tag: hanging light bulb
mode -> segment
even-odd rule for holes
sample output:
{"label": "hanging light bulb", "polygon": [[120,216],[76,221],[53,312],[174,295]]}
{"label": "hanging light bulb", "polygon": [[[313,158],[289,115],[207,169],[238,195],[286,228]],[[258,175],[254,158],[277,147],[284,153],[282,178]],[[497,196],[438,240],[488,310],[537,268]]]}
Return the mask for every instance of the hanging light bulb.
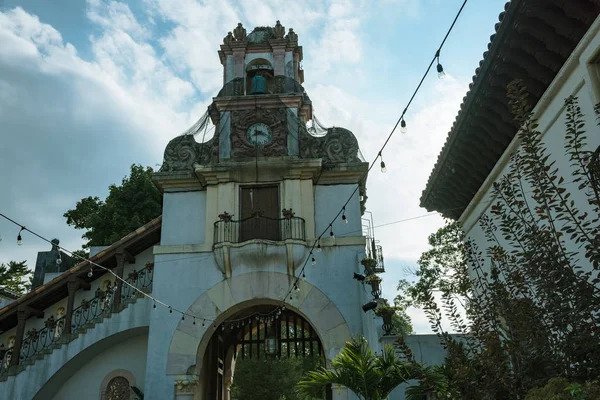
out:
{"label": "hanging light bulb", "polygon": [[306,279],[306,276],[304,272],[302,274],[302,278],[305,279]]}
{"label": "hanging light bulb", "polygon": [[400,128],[401,133],[407,133],[407,128],[406,123],[403,117],[402,116],[401,123],[401,130]]}
{"label": "hanging light bulb", "polygon": [[382,159],[380,164],[381,170],[382,174],[383,173],[387,172],[387,169],[384,161]]}
{"label": "hanging light bulb", "polygon": [[294,289],[295,291],[299,291],[299,288],[297,284],[295,282],[294,287]]}
{"label": "hanging light bulb", "polygon": [[317,246],[317,252],[322,252],[322,249],[320,244],[320,240],[319,239]]}
{"label": "hanging light bulb", "polygon": [[348,220],[345,214],[345,205],[343,208],[342,216],[342,220],[346,225],[348,222]]}
{"label": "hanging light bulb", "polygon": [[157,308],[156,303],[156,301],[153,305],[153,309],[156,309]]}
{"label": "hanging light bulb", "polygon": [[193,325],[196,325],[195,316],[193,319]]}
{"label": "hanging light bulb", "polygon": [[202,327],[205,327],[205,321],[203,318],[202,323]]}
{"label": "hanging light bulb", "polygon": [[185,314],[182,314],[182,321],[185,320]]}
{"label": "hanging light bulb", "polygon": [[330,237],[332,238],[336,237],[335,236],[333,232],[331,224],[330,227]]}
{"label": "hanging light bulb", "polygon": [[438,61],[437,67],[438,77],[439,79],[443,79],[445,77],[445,73],[443,67],[439,62],[439,59]]}
{"label": "hanging light bulb", "polygon": [[169,307],[169,313],[172,314],[172,309],[173,308]]}
{"label": "hanging light bulb", "polygon": [[312,256],[311,264],[314,265],[316,265],[316,260],[314,256]]}
{"label": "hanging light bulb", "polygon": [[56,265],[58,266],[62,264],[62,259],[60,254],[59,252],[58,257],[56,260]]}
{"label": "hanging light bulb", "polygon": [[92,278],[93,274],[93,269],[92,271],[91,267],[87,275],[89,278]]}
{"label": "hanging light bulb", "polygon": [[17,245],[21,246],[22,244],[22,238],[21,233],[25,228],[26,227],[21,227],[21,228],[18,234],[17,239]]}

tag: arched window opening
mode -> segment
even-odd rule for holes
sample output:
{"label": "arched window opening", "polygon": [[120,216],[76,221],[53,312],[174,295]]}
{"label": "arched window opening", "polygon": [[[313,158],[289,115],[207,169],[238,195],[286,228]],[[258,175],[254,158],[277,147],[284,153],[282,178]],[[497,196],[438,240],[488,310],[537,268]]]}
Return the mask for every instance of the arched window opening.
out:
{"label": "arched window opening", "polygon": [[246,67],[246,93],[252,95],[267,94],[272,93],[273,67],[269,61],[261,58],[251,61]]}
{"label": "arched window opening", "polygon": [[131,391],[129,382],[126,378],[121,376],[117,376],[109,381],[104,399],[107,400],[129,400],[131,397]]}

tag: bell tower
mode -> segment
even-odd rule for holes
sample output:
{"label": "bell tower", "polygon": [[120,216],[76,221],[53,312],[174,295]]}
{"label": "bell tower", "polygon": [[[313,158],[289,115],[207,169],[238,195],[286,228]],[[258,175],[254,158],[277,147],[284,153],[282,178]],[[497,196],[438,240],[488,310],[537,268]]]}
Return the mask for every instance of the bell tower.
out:
{"label": "bell tower", "polygon": [[259,157],[282,156],[299,156],[301,126],[312,118],[312,107],[309,99],[301,85],[305,77],[300,66],[302,59],[302,47],[298,45],[298,35],[290,28],[286,35],[285,29],[278,20],[274,27],[257,27],[249,35],[241,23],[225,37],[218,53],[223,67],[224,87],[214,99],[210,109],[211,120],[218,128],[219,137],[218,150],[219,161],[234,160],[241,161]]}

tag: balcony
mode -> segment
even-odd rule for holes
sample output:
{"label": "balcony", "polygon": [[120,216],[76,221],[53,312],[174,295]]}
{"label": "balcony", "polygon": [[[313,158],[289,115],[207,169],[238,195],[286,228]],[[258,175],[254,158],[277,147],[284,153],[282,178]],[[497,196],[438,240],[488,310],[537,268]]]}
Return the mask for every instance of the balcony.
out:
{"label": "balcony", "polygon": [[304,241],[305,239],[305,220],[299,217],[293,216],[276,219],[258,215],[239,220],[233,220],[226,216],[220,220],[214,223],[214,245],[225,243],[242,243],[254,239],[274,241],[285,241],[290,239]]}
{"label": "balcony", "polygon": [[366,269],[368,274],[383,273],[385,272],[383,256],[382,250],[382,246],[377,244],[377,241],[373,238],[366,236],[365,260],[374,260],[369,263],[364,263]]}

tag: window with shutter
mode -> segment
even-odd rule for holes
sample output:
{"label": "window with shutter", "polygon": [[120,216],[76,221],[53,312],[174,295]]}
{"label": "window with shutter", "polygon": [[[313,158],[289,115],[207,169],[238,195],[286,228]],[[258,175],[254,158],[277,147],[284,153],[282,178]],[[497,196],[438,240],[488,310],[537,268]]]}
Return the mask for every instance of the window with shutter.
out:
{"label": "window with shutter", "polygon": [[242,187],[240,195],[240,240],[241,242],[253,239],[261,239],[277,241],[280,240],[280,236],[279,225],[280,221],[279,190],[278,186],[254,186],[250,187]]}

